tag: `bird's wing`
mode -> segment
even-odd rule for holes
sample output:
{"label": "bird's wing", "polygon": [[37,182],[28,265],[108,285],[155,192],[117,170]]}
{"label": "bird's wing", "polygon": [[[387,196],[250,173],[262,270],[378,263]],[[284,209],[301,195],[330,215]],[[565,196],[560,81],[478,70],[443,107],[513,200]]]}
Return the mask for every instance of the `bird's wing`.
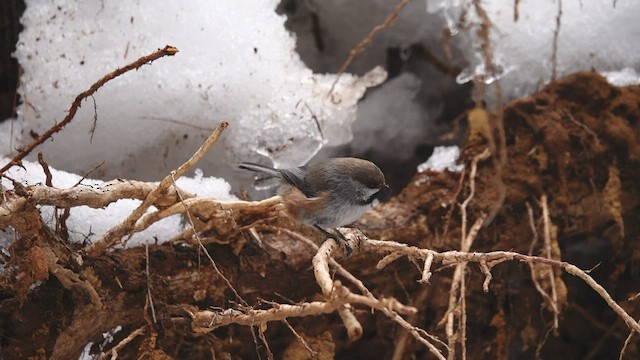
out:
{"label": "bird's wing", "polygon": [[285,181],[299,189],[303,192],[305,196],[310,197],[314,194],[308,194],[305,190],[305,182],[304,180],[307,173],[305,165],[303,167],[288,169],[283,169],[279,170],[280,173]]}

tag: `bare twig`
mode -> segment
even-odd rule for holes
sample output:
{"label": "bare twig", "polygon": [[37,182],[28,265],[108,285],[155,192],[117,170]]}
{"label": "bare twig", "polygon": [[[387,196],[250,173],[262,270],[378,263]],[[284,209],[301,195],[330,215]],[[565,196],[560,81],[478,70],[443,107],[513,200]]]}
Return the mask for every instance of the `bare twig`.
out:
{"label": "bare twig", "polygon": [[558,0],[558,11],[556,17],[556,27],[554,31],[553,38],[551,61],[552,68],[551,81],[555,80],[557,76],[557,62],[558,40],[561,26],[562,8],[562,0]]}
{"label": "bare twig", "polygon": [[[503,111],[497,111],[491,118],[492,131],[498,131],[499,146],[496,146],[495,141],[491,141],[490,147],[496,151],[493,163],[495,168],[494,183],[499,195],[488,215],[485,221],[485,226],[490,224],[503,206],[506,195],[506,187],[502,178],[503,169],[507,161],[507,155],[506,136],[504,126]],[[496,105],[499,110],[502,106],[502,90],[494,62],[493,57],[493,53],[490,38],[491,21],[480,0],[473,0],[474,9],[481,20],[479,35],[482,40],[482,52],[486,74],[494,80],[492,83],[495,91],[496,101]],[[480,80],[480,92],[484,92],[485,79]],[[478,96],[477,101],[481,101],[482,96]]]}
{"label": "bare twig", "polygon": [[[449,348],[454,350],[449,352],[448,357],[451,360],[455,358],[455,344],[460,341],[463,349],[461,358],[466,359],[466,314],[465,274],[466,262],[459,262],[455,269],[449,294],[449,303],[448,308],[445,314],[446,324],[445,330],[447,335]],[[460,250],[465,252],[469,251],[474,240],[478,232],[484,221],[486,215],[481,215],[469,231],[467,236],[467,208],[475,194],[475,180],[477,172],[477,166],[479,161],[487,159],[491,154],[488,148],[474,157],[471,164],[471,169],[469,177],[469,184],[470,192],[468,196],[460,206],[461,212],[461,241]],[[433,261],[433,256],[427,256],[423,272],[423,278],[430,273],[430,268]],[[454,332],[455,315],[458,315],[459,325],[457,332]],[[490,271],[487,270],[485,275],[489,274],[485,283],[485,291],[488,291],[488,283],[490,280]],[[459,307],[460,311],[455,310]]]}
{"label": "bare twig", "polygon": [[149,241],[145,242],[145,269],[147,285],[147,293],[148,301],[150,305],[152,314],[153,323],[157,325],[157,320],[155,308],[153,302],[153,298],[151,292],[151,279],[149,269],[149,251],[148,242]]}
{"label": "bare twig", "polygon": [[[557,302],[545,291],[539,281],[537,272],[536,271],[536,267],[534,263],[529,263],[530,272],[532,280],[536,289],[542,296],[546,302],[551,308],[554,315],[554,329],[558,323],[558,317],[559,311],[557,306]],[[533,210],[528,202],[525,204],[527,208],[529,219],[529,224],[532,231],[533,237],[532,241],[530,246],[528,255],[533,255],[533,251],[538,240],[538,235],[535,223],[534,217]],[[552,272],[551,268],[548,270]]]}
{"label": "bare twig", "polygon": [[[253,202],[243,201],[219,201],[215,199],[207,198],[190,198],[186,196],[184,200],[176,203],[168,208],[144,215],[136,224],[134,228],[130,230],[132,234],[144,230],[156,222],[171,216],[179,214],[183,214],[189,211],[193,213],[202,215],[206,214],[209,219],[221,218],[224,222],[229,218],[237,217],[244,213],[254,212],[267,212],[269,209],[274,208],[281,203],[281,199],[277,196],[260,201]],[[185,239],[192,236],[195,231],[207,231],[209,227],[202,229],[194,228],[188,229],[177,237],[179,239]],[[208,226],[215,226],[215,221],[210,220]],[[183,191],[176,187],[179,194]]]}
{"label": "bare twig", "polygon": [[[546,257],[552,260],[551,243],[551,222],[548,207],[546,194],[541,195],[541,203],[543,214],[544,240],[544,248]],[[558,304],[558,296],[554,270],[550,267],[548,272],[551,291],[551,305],[554,312],[554,329],[558,329],[558,317],[559,313]]]}
{"label": "bare twig", "polygon": [[228,309],[221,311],[204,310],[191,314],[193,320],[192,325],[193,331],[197,333],[207,333],[218,327],[234,324],[249,326],[274,321],[281,321],[284,319],[292,317],[304,317],[332,313],[338,310],[342,305],[350,303],[364,305],[376,309],[381,309],[390,306],[391,303],[386,299],[379,299],[373,300],[368,297],[351,292],[338,281],[332,286],[335,290],[330,299],[324,302],[319,301],[299,303],[294,305],[288,304],[277,304],[272,308],[264,310],[247,308],[242,310]]}
{"label": "bare twig", "polygon": [[[316,281],[320,287],[324,295],[329,298],[332,296],[334,289],[334,283],[328,271],[328,265],[329,259],[332,259],[331,254],[337,247],[334,241],[326,240],[317,251],[312,261]],[[338,310],[340,316],[347,330],[350,341],[356,341],[362,336],[363,332],[362,326],[357,320],[351,311],[349,304],[342,304]]]}
{"label": "bare twig", "polygon": [[[394,352],[391,360],[398,360],[405,359],[405,350],[410,340],[408,332],[402,331],[396,336]],[[419,292],[414,301],[412,305],[417,308],[422,308],[424,303],[427,299],[429,291],[429,287],[422,287]],[[418,313],[409,315],[407,321],[412,324],[418,321]]]}
{"label": "bare twig", "polygon": [[90,143],[92,143],[93,137],[94,136],[97,125],[98,120],[97,109],[97,104],[94,95],[91,95],[92,101],[93,99],[94,110],[94,114],[92,126],[90,130]]}
{"label": "bare twig", "polygon": [[258,344],[258,340],[256,336],[254,326],[256,325],[251,325],[250,328],[250,332],[252,336],[255,347],[256,355],[258,356],[258,360],[262,360],[259,349],[260,345]]}
{"label": "bare twig", "polygon": [[146,331],[145,325],[132,332],[125,338],[107,352],[99,356],[98,359],[102,360],[106,359],[108,355],[111,355],[109,360],[115,360],[119,357],[118,351],[122,350],[125,346],[138,336],[143,335]]}
{"label": "bare twig", "polygon": [[456,191],[452,197],[450,201],[451,206],[446,216],[443,228],[444,228],[442,236],[443,242],[446,237],[448,233],[449,225],[451,219],[455,208],[456,201],[459,195],[462,190],[466,173],[466,168],[463,168],[461,172]]}
{"label": "bare twig", "polygon": [[[458,262],[454,271],[450,293],[448,309],[443,319],[440,323],[446,322],[445,330],[448,341],[448,345],[450,349],[455,349],[455,344],[465,338],[466,329],[458,329],[458,333],[454,331],[455,316],[457,312],[456,309],[460,305],[462,308],[466,296],[462,291],[464,287],[464,274],[467,262],[462,261]],[[478,218],[470,230],[469,233],[462,242],[461,249],[464,253],[468,251],[484,221],[485,217],[484,215]],[[455,350],[449,353],[448,359],[455,359]],[[466,354],[462,354],[463,358],[466,358]],[[456,315],[462,315],[462,311],[461,313]],[[488,284],[485,286],[488,288]]]}
{"label": "bare twig", "polygon": [[[187,209],[186,213],[187,219],[192,229],[194,230],[193,235],[197,242],[199,247],[204,253],[210,262],[217,275],[221,277],[225,282],[227,286],[234,294],[236,299],[244,306],[248,306],[248,304],[242,297],[231,283],[230,281],[219,269],[213,258],[208,251],[201,240],[200,236],[198,234],[195,230],[194,222],[191,214]],[[181,195],[179,190],[177,190],[178,195],[185,209],[187,208],[184,204],[184,199]],[[171,175],[175,188],[175,183],[176,179],[173,176],[173,171]]]}
{"label": "bare twig", "polygon": [[149,55],[142,57],[135,61],[106,75],[93,84],[89,89],[78,95],[72,103],[64,119],[39,136],[22,150],[8,163],[0,169],[0,174],[4,173],[9,168],[20,163],[32,150],[56,133],[60,131],[73,119],[83,100],[92,95],[101,87],[109,81],[131,70],[137,69],[145,64],[149,64],[154,61],[162,57],[175,55],[179,50],[175,47],[167,45],[162,49],[156,51]]}
{"label": "bare twig", "polygon": [[378,32],[393,25],[395,22],[401,10],[411,2],[411,0],[401,0],[393,9],[391,13],[382,23],[377,25],[368,33],[366,37],[362,40],[351,50],[347,59],[341,66],[339,70],[328,94],[330,96],[341,76],[358,55],[365,51],[366,47],[372,43],[373,39]]}
{"label": "bare twig", "polygon": [[264,334],[263,328],[263,324],[261,324],[257,326],[258,330],[257,329],[259,337],[265,346],[265,347],[267,354],[267,359],[270,360],[274,360],[273,354],[270,348],[266,338]]}
{"label": "bare twig", "polygon": [[80,180],[79,180],[71,187],[75,187],[81,184],[88,176],[94,172],[103,165],[104,165],[105,161],[104,160],[97,164],[83,175]]}
{"label": "bare twig", "polygon": [[213,128],[190,123],[185,121],[160,117],[146,116],[142,117],[141,118],[141,119],[146,120],[158,121],[163,122],[180,125],[190,128],[211,132],[214,130]]}
{"label": "bare twig", "polygon": [[106,249],[120,243],[122,237],[126,235],[130,230],[134,228],[135,224],[146,211],[149,207],[153,205],[170,186],[174,178],[180,177],[199,161],[216,142],[224,130],[228,126],[228,122],[223,121],[214,131],[200,148],[195,152],[193,156],[178,168],[165,177],[160,183],[128,217],[122,223],[111,229],[93,244],[87,248],[86,253],[90,256],[96,256],[101,253]]}
{"label": "bare twig", "polygon": [[[381,310],[384,314],[402,327],[414,336],[414,338],[425,345],[433,355],[440,359],[445,359],[439,349],[428,340],[437,342],[444,345],[442,342],[422,329],[415,327],[397,314],[402,313],[411,314],[417,312],[417,309],[402,304],[395,299],[391,299],[386,301],[377,299],[372,296],[362,296],[370,302],[377,303],[381,302],[387,304],[385,307],[376,307],[369,304],[364,304],[373,308]],[[328,265],[331,254],[338,245],[332,241],[326,241],[319,249],[313,259],[314,274],[317,282],[326,296],[332,299],[335,295],[336,289],[336,283],[331,280]],[[343,228],[340,232],[349,231],[352,236],[352,241],[357,244],[356,249],[359,248],[361,242],[366,239],[363,235],[352,230]],[[363,304],[365,303],[358,301],[354,302]],[[356,297],[361,295],[352,294]],[[341,284],[341,288],[345,289]]]}
{"label": "bare twig", "polygon": [[[404,256],[409,256],[419,259],[426,259],[429,254],[433,254],[434,262],[443,264],[443,265],[455,263],[456,264],[462,261],[479,263],[484,262],[493,266],[501,262],[517,260],[528,263],[537,263],[549,265],[563,270],[572,275],[580,278],[595,291],[607,304],[625,323],[631,329],[640,333],[640,324],[635,320],[613,299],[609,293],[586,272],[567,262],[535,256],[531,256],[509,251],[496,251],[484,253],[476,252],[466,252],[454,251],[438,252],[428,249],[423,249],[392,241],[384,241],[369,239],[363,239],[361,234],[353,235],[345,230],[341,230],[347,237],[352,236],[359,236],[361,243],[357,251],[374,251],[384,253],[398,253]],[[381,269],[380,262],[377,267]],[[388,265],[387,261],[384,265]]]}
{"label": "bare twig", "polygon": [[[77,186],[67,189],[60,189],[42,185],[29,186],[27,190],[29,195],[9,198],[0,205],[0,228],[4,228],[9,225],[14,217],[26,209],[27,204],[44,205],[66,208],[81,206],[86,206],[98,209],[125,198],[143,200],[158,187],[156,183],[127,180],[113,180],[99,187],[83,186]],[[177,202],[178,198],[174,189],[169,189],[156,200],[156,206],[168,206]],[[186,199],[194,196],[190,194],[183,194]]]}
{"label": "bare twig", "polygon": [[310,347],[306,340],[291,326],[287,319],[283,319],[282,321],[290,330],[294,335],[301,343],[310,354],[312,358],[313,358],[317,357],[318,353]]}
{"label": "bare twig", "polygon": [[[372,296],[371,292],[366,287],[361,281],[347,270],[333,258],[331,256],[329,259],[329,263],[332,267],[336,269],[337,273],[345,278],[355,285],[360,290],[363,295],[368,296]],[[276,228],[277,230],[285,233],[289,236],[297,240],[301,241],[305,243],[311,247],[317,252],[319,248],[313,241],[308,238],[288,229],[284,228]],[[261,227],[264,228],[270,228],[268,227]]]}
{"label": "bare twig", "polygon": [[624,355],[628,346],[630,343],[635,331],[631,331],[627,338],[626,338],[623,346],[620,352],[619,356],[619,360],[623,360]]}
{"label": "bare twig", "polygon": [[43,155],[40,151],[38,154],[38,161],[42,168],[43,168],[43,172],[45,173],[45,184],[50,187],[53,187],[52,180],[52,174],[49,167],[48,163],[45,160]]}

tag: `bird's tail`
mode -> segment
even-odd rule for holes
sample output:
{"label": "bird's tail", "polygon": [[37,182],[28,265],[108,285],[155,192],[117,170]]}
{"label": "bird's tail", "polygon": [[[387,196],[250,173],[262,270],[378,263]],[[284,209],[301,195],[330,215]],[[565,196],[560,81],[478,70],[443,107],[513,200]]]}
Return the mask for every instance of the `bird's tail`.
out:
{"label": "bird's tail", "polygon": [[280,176],[280,172],[277,170],[273,168],[266,166],[253,163],[245,162],[238,164],[239,168],[256,172],[264,173],[272,176],[276,177]]}

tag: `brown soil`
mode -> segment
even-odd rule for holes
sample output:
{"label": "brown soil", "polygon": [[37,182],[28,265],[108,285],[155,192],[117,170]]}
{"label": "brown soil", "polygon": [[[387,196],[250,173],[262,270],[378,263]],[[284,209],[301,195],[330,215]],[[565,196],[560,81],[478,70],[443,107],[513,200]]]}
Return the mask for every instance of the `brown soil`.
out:
{"label": "brown soil", "polygon": [[[480,231],[471,249],[475,251],[510,250],[528,254],[534,237],[526,204],[532,209],[539,242],[531,250],[539,255],[543,236],[541,197],[547,195],[552,224],[552,254],[591,272],[592,276],[635,318],[640,317],[640,302],[628,299],[640,291],[636,280],[640,269],[638,239],[640,156],[640,86],[617,88],[595,73],[579,73],[557,80],[537,94],[506,105],[503,114],[508,150],[502,173],[506,191],[504,203],[496,217]],[[150,284],[146,276],[145,248],[117,250],[78,262],[79,245],[70,245],[41,222],[35,206],[11,223],[21,236],[10,248],[11,255],[0,283],[0,359],[76,359],[86,344],[93,341],[92,354],[107,350],[136,329],[149,324],[155,332],[139,336],[119,351],[119,358],[171,358],[190,359],[213,358],[266,358],[265,345],[245,326],[226,326],[204,335],[191,332],[189,310],[229,308],[237,305],[234,295],[196,247],[165,244],[149,246]],[[526,264],[511,262],[495,266],[489,293],[482,292],[483,275],[473,263],[467,268],[467,355],[469,359],[534,358],[538,346],[544,359],[616,359],[629,330],[602,299],[579,279],[557,272],[558,302],[561,308],[559,329],[546,335],[554,316],[532,283],[532,272]],[[472,158],[486,147],[485,139],[472,132],[461,156],[467,170],[463,173],[419,173],[399,195],[365,216],[357,226],[371,238],[396,241],[439,250],[460,249],[461,228],[459,204],[469,195],[469,165]],[[268,301],[287,303],[322,299],[311,268],[312,249],[281,232],[261,232],[264,249],[257,247],[244,232],[231,230],[207,235],[218,240],[206,246],[219,267],[245,300],[257,308],[270,308]],[[365,283],[375,296],[392,296],[419,309],[412,323],[446,340],[443,327],[438,325],[447,310],[453,268],[445,267],[435,270],[430,284],[420,285],[421,267],[404,258],[377,272],[378,255],[360,254],[340,262]],[[318,358],[390,358],[404,331],[383,315],[362,307],[356,310],[365,332],[361,340],[349,344],[338,314],[289,319],[290,324],[319,352]],[[497,161],[488,160],[479,162],[475,195],[467,210],[470,226],[480,215],[490,213],[500,198],[500,186],[495,176]],[[275,358],[299,359],[308,355],[284,323],[270,322],[264,335]],[[61,269],[75,275],[78,281],[64,285],[47,265],[54,256]],[[426,348],[409,339],[403,358],[431,358]],[[627,359],[639,356],[635,336],[626,352]],[[548,288],[542,267],[534,270],[544,288]],[[154,322],[150,304],[146,303],[148,283],[153,297]],[[103,334],[121,326],[111,341],[103,340]],[[83,283],[93,284],[99,300],[90,295]],[[281,218],[266,222],[277,226],[288,221]],[[11,196],[28,196],[28,189],[22,189]],[[249,225],[253,218],[237,226]]]}

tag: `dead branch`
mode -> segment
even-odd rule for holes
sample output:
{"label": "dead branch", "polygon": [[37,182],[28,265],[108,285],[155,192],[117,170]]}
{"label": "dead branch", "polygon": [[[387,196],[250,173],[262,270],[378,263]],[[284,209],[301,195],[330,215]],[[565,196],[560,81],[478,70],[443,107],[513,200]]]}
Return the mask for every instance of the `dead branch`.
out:
{"label": "dead branch", "polygon": [[[143,200],[157,187],[157,183],[118,179],[106,183],[99,187],[94,187],[89,185],[72,187],[67,189],[60,189],[42,185],[34,185],[27,188],[28,196],[13,196],[7,195],[7,199],[0,206],[0,228],[4,228],[9,225],[14,217],[24,211],[27,204],[52,206],[66,208],[81,206],[86,206],[97,209],[106,207],[110,204],[122,199],[132,199]],[[155,200],[154,206],[161,208],[175,204],[178,200],[175,188],[171,187]],[[191,198],[195,195],[183,192],[184,198]]]}
{"label": "dead branch", "polygon": [[[418,309],[404,305],[393,299],[377,299],[372,296],[354,294],[340,282],[332,280],[329,271],[329,258],[338,246],[332,241],[326,241],[319,249],[313,261],[316,279],[326,297],[325,301],[306,302],[294,305],[284,304],[275,304],[273,308],[266,310],[247,309],[242,311],[231,309],[216,311],[205,310],[191,313],[191,326],[196,333],[207,333],[218,327],[233,324],[250,326],[271,321],[281,321],[285,318],[311,316],[336,312],[346,305],[361,305],[380,310],[411,333],[419,341],[429,348],[432,354],[442,359],[444,358],[440,352],[429,340],[435,340],[423,330],[413,326],[397,314],[414,314]],[[486,265],[487,271],[501,262],[517,260],[523,262],[549,265],[563,270],[582,279],[603,298],[606,302],[625,322],[631,330],[640,331],[640,325],[609,295],[607,291],[584,271],[571,264],[558,260],[506,251],[497,251],[485,253],[457,251],[438,252],[430,249],[423,249],[392,241],[384,241],[369,239],[356,230],[342,228],[341,230],[353,244],[354,254],[369,253],[394,254],[394,259],[403,256],[426,260],[430,256],[435,263],[446,265],[473,262]],[[468,236],[475,236],[472,231]],[[383,264],[389,264],[388,260]]]}
{"label": "dead branch", "polygon": [[101,87],[111,80],[131,70],[137,69],[145,64],[149,64],[162,57],[175,55],[179,50],[175,47],[167,45],[163,49],[159,49],[151,54],[140,58],[135,61],[104,76],[92,85],[89,89],[78,95],[72,103],[64,119],[39,136],[22,150],[8,163],[0,169],[0,175],[13,166],[18,164],[35,148],[56,133],[60,131],[73,119],[83,100],[92,95]]}
{"label": "dead branch", "polygon": [[356,57],[366,50],[366,47],[371,44],[376,34],[382,30],[391,26],[394,24],[401,10],[411,2],[411,0],[401,0],[393,9],[389,16],[380,24],[374,26],[364,39],[363,39],[350,51],[347,59],[341,66],[339,70],[328,94],[330,96],[341,76],[346,70]]}
{"label": "dead branch", "polygon": [[40,151],[38,154],[38,161],[43,169],[43,171],[45,174],[45,184],[50,187],[53,187],[52,182],[52,175],[48,164],[44,158],[43,154]]}
{"label": "dead branch", "polygon": [[374,300],[362,295],[355,294],[350,291],[337,280],[332,286],[334,290],[330,299],[324,302],[319,301],[309,302],[294,305],[286,304],[276,304],[273,308],[265,310],[250,309],[244,310],[226,309],[222,311],[203,310],[190,314],[192,318],[192,330],[196,333],[208,333],[219,327],[234,324],[249,326],[274,321],[282,321],[288,318],[314,316],[336,312],[342,305],[349,304],[361,304],[376,309],[381,310],[384,308],[393,308],[395,302],[384,299]]}
{"label": "dead branch", "polygon": [[[462,347],[462,358],[466,360],[466,307],[465,278],[466,262],[462,262],[456,265],[449,294],[449,301],[448,308],[441,323],[446,319],[446,325],[445,330],[447,335],[449,348],[454,349],[457,342],[461,343]],[[475,156],[472,161],[469,179],[469,184],[470,192],[468,196],[460,206],[461,214],[461,241],[460,250],[464,252],[468,252],[477,234],[485,219],[486,215],[481,215],[476,221],[467,234],[467,208],[475,194],[475,182],[477,171],[478,161],[485,160],[490,156],[490,152],[487,147],[483,152]],[[433,260],[433,256],[428,256],[425,261],[423,273],[423,278],[419,281],[425,283],[425,276],[430,278],[430,270]],[[454,332],[454,325],[456,314],[460,323],[458,329],[458,333]],[[448,358],[452,360],[455,358],[455,351],[450,351]],[[488,281],[486,281],[486,286],[485,291],[488,291]],[[461,311],[455,311],[459,307]]]}
{"label": "dead branch", "polygon": [[202,232],[213,228],[218,225],[214,219],[219,218],[225,219],[230,218],[236,218],[245,213],[264,213],[282,203],[280,197],[276,196],[260,201],[251,202],[247,201],[219,201],[214,199],[204,198],[191,198],[188,193],[184,201],[176,203],[168,208],[144,215],[135,225],[135,227],[129,232],[132,234],[142,231],[158,221],[174,215],[183,214],[187,212],[198,215],[197,217],[210,219],[207,223],[201,226],[196,226],[195,223],[193,228],[178,236],[179,239],[187,239],[194,233],[193,229]]}
{"label": "dead branch", "polygon": [[105,353],[100,355],[99,360],[105,360],[109,354],[110,356],[110,360],[116,360],[118,357],[118,351],[122,350],[125,346],[138,336],[143,335],[146,331],[146,327],[143,326],[130,333],[127,337],[122,340],[115,346],[111,349]]}
{"label": "dead branch", "polygon": [[[546,257],[553,260],[551,248],[552,248],[551,241],[552,234],[550,217],[548,207],[546,194],[541,195],[541,204],[543,215],[544,249]],[[555,278],[556,276],[552,268],[549,265],[549,271],[548,271],[550,287],[551,287],[551,304],[554,314],[554,328],[558,329],[558,318],[559,314],[558,301],[558,293]]]}
{"label": "dead branch", "polygon": [[[332,259],[331,255],[333,251],[339,248],[334,240],[327,240],[320,247],[316,253],[312,261],[316,281],[320,287],[324,295],[329,298],[331,297],[334,291],[334,282],[330,275],[328,265],[329,259]],[[350,341],[356,341],[362,336],[363,330],[361,325],[351,311],[349,303],[343,303],[339,308],[339,314],[347,330]]]}
{"label": "dead branch", "polygon": [[631,329],[640,333],[640,324],[635,320],[613,299],[609,293],[586,272],[567,262],[535,256],[531,256],[509,251],[495,251],[483,253],[479,252],[467,252],[453,251],[439,252],[432,250],[419,248],[396,242],[368,239],[360,233],[352,233],[356,230],[343,229],[342,233],[349,238],[361,242],[357,248],[358,252],[365,251],[371,251],[389,254],[378,263],[377,268],[382,269],[391,262],[385,259],[392,253],[397,260],[398,255],[409,256],[419,259],[426,259],[431,253],[435,262],[447,265],[465,262],[485,263],[490,269],[501,262],[517,260],[527,263],[537,263],[549,265],[563,270],[581,279],[590,286],[625,323]]}
{"label": "dead branch", "polygon": [[635,331],[631,331],[627,338],[626,338],[623,346],[620,352],[619,356],[619,360],[622,360],[626,351],[627,348],[630,343]]}
{"label": "dead branch", "polygon": [[171,184],[174,178],[180,177],[199,161],[216,142],[224,130],[229,124],[223,120],[205,142],[196,152],[193,156],[178,168],[165,177],[156,188],[147,195],[142,204],[129,215],[122,223],[111,229],[93,244],[87,248],[86,253],[90,256],[95,256],[101,253],[108,248],[120,243],[123,236],[127,234],[134,228],[135,224],[151,205],[155,203],[157,199],[165,193]]}
{"label": "dead branch", "polygon": [[287,326],[292,333],[298,340],[309,353],[313,359],[314,358],[318,356],[318,352],[312,349],[307,342],[290,324],[285,318],[282,322]]}
{"label": "dead branch", "polygon": [[96,311],[100,311],[103,307],[103,303],[98,293],[92,284],[88,281],[86,276],[84,276],[64,267],[58,263],[58,259],[55,252],[48,248],[43,249],[45,259],[47,260],[49,272],[55,276],[62,285],[64,287],[68,289],[77,288],[84,290],[91,300],[94,306]]}
{"label": "dead branch", "polygon": [[[535,264],[529,263],[530,272],[532,281],[536,289],[542,296],[545,300],[547,304],[551,307],[554,315],[554,328],[557,328],[557,319],[559,312],[557,306],[557,302],[554,302],[553,298],[544,290],[538,278]],[[532,231],[533,238],[530,246],[528,255],[533,255],[533,250],[538,240],[538,235],[536,227],[534,218],[533,211],[529,203],[526,203],[529,219],[529,224]]]}
{"label": "dead branch", "polygon": [[[492,83],[494,87],[496,99],[496,105],[498,109],[492,118],[491,127],[493,131],[498,133],[499,145],[498,147],[492,139],[491,149],[497,149],[494,154],[495,180],[495,185],[499,191],[499,197],[490,211],[485,222],[485,226],[491,223],[502,207],[506,197],[506,187],[504,183],[502,171],[507,161],[507,149],[502,106],[502,90],[496,69],[490,37],[491,21],[480,0],[473,0],[474,9],[481,20],[480,27],[478,31],[478,35],[482,40],[481,46],[485,69],[488,76],[494,79]],[[479,84],[479,94],[476,101],[481,101],[484,93],[485,85],[485,78],[476,83]]]}
{"label": "dead branch", "polygon": [[[392,357],[392,360],[400,360],[405,358],[405,350],[410,340],[408,332],[402,330],[396,337],[395,345],[396,344]],[[422,308],[424,303],[427,299],[428,292],[429,288],[424,286],[420,291],[412,305],[417,308]],[[418,313],[414,313],[416,314],[409,315],[407,321],[410,323],[415,323],[418,318]]]}
{"label": "dead branch", "polygon": [[557,62],[558,40],[561,26],[562,8],[562,0],[558,0],[558,11],[556,17],[556,27],[554,31],[553,37],[552,50],[551,60],[552,68],[551,81],[555,80],[557,75]]}
{"label": "dead branch", "polygon": [[[368,296],[362,296],[370,302],[377,303],[387,303],[387,306],[381,307],[375,307],[368,304],[364,304],[374,308],[381,310],[384,314],[402,327],[414,336],[417,340],[425,345],[433,355],[440,359],[445,359],[440,351],[429,340],[434,341],[446,346],[434,336],[428,334],[425,330],[415,327],[397,314],[412,314],[418,311],[417,309],[402,304],[395,299],[383,300],[378,300],[372,295]],[[328,263],[332,253],[338,246],[337,242],[326,240],[319,249],[313,259],[314,274],[317,282],[326,296],[332,298],[337,290],[335,289],[336,283],[332,281],[329,272]],[[361,238],[355,238],[354,244],[359,247]],[[352,230],[350,229],[341,229],[344,230]],[[357,233],[351,232],[352,235]]]}
{"label": "dead branch", "polygon": [[[199,235],[195,230],[195,226],[191,212],[186,211],[186,216],[189,223],[194,232],[194,236],[200,249],[202,250],[210,262],[217,275],[221,277],[225,282],[227,286],[234,294],[237,300],[244,306],[248,306],[248,304],[239,293],[235,288],[227,277],[221,272],[213,258],[209,252],[204,245]],[[170,176],[174,186],[176,185],[176,179],[174,176],[176,172],[171,172]],[[181,203],[185,208],[187,208],[184,204],[184,199],[178,191]],[[260,328],[260,333],[267,348],[269,347]],[[203,154],[207,151],[205,150],[201,153]]]}

